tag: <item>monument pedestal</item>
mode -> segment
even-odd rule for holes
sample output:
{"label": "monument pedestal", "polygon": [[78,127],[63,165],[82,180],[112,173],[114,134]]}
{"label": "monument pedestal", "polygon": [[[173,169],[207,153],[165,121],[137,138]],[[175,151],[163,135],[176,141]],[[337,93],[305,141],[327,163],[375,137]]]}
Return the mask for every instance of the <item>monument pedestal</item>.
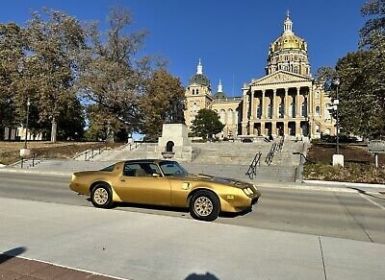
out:
{"label": "monument pedestal", "polygon": [[163,124],[162,132],[162,136],[158,138],[158,143],[157,152],[159,158],[170,159],[181,161],[191,161],[193,153],[191,143],[188,137],[188,129],[186,125],[182,124]]}
{"label": "monument pedestal", "polygon": [[340,154],[333,154],[333,159],[332,157],[333,165],[333,166],[337,166],[339,165],[343,167],[344,167],[344,155]]}

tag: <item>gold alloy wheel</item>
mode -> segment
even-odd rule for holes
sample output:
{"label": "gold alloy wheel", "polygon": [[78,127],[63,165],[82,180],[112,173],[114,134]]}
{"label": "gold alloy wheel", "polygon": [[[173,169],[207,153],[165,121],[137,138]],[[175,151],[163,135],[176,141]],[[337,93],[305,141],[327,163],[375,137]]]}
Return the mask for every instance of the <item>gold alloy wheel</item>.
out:
{"label": "gold alloy wheel", "polygon": [[209,216],[212,212],[214,207],[212,202],[208,197],[204,196],[200,196],[195,200],[193,205],[194,209],[194,212],[198,215],[204,217]]}
{"label": "gold alloy wheel", "polygon": [[93,197],[95,202],[99,205],[103,205],[106,204],[109,198],[109,196],[108,191],[104,188],[97,188],[94,193]]}

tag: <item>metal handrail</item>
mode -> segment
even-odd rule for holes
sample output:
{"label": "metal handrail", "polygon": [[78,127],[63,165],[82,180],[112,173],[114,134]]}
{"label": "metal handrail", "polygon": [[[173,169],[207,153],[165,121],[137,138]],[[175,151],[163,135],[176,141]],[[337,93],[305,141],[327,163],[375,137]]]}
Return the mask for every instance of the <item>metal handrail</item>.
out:
{"label": "metal handrail", "polygon": [[249,166],[249,167],[245,175],[248,175],[250,179],[253,179],[256,174],[256,168],[260,166],[260,160],[262,153],[258,151],[254,157],[254,158]]}

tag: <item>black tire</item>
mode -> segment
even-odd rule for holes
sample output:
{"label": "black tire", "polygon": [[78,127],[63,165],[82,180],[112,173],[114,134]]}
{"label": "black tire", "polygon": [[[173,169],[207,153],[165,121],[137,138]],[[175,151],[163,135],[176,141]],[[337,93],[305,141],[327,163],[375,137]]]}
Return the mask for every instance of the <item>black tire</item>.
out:
{"label": "black tire", "polygon": [[105,183],[98,183],[92,188],[91,195],[91,200],[93,205],[98,208],[111,208],[113,205],[112,197],[112,193],[111,189],[109,185]]}
{"label": "black tire", "polygon": [[212,221],[216,219],[219,215],[220,211],[220,203],[218,198],[213,192],[204,190],[200,190],[193,194],[190,200],[189,207],[190,213],[193,218],[200,220],[208,221]]}

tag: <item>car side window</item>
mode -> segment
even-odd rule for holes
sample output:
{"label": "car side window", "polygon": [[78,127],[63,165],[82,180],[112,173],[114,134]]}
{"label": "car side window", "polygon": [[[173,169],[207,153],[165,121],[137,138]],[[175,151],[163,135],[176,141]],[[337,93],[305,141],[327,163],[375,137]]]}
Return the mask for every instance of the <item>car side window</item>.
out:
{"label": "car side window", "polygon": [[125,164],[124,166],[123,175],[126,176],[136,176],[137,170],[141,169],[140,168],[140,165],[135,163],[133,164]]}
{"label": "car side window", "polygon": [[154,173],[159,174],[161,174],[159,168],[156,164],[148,163],[126,163],[124,167],[123,174],[124,176],[141,177],[149,177],[153,175]]}

